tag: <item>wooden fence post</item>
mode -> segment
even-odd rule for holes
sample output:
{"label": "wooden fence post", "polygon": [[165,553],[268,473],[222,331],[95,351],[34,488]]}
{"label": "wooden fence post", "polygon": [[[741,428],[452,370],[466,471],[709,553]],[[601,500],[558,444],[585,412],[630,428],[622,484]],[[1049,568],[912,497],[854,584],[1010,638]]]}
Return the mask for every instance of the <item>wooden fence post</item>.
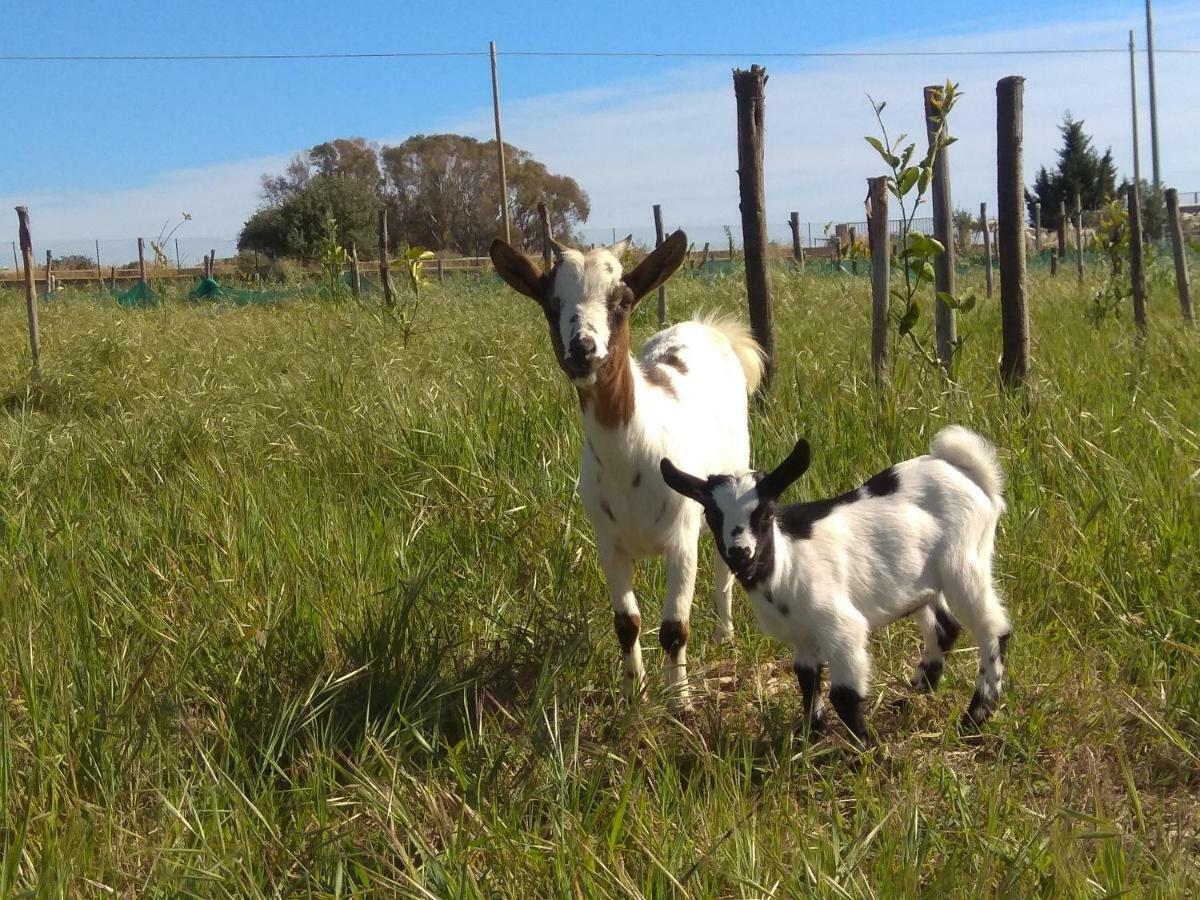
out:
{"label": "wooden fence post", "polygon": [[[654,204],[652,208],[655,233],[655,248],[659,247],[663,243],[664,235],[661,204]],[[666,323],[666,290],[665,284],[658,287],[658,328],[663,328]]]}
{"label": "wooden fence post", "polygon": [[110,270],[110,290],[115,293],[116,289],[116,267],[112,266]]}
{"label": "wooden fence post", "polygon": [[203,264],[203,277],[207,280],[212,278],[212,259],[209,254],[205,254]]}
{"label": "wooden fence post", "polygon": [[767,244],[764,174],[765,85],[768,77],[765,68],[753,64],[748,70],[734,69],[733,75],[737,112],[739,189],[749,313],[754,336],[765,355],[764,376],[769,386],[776,369],[776,362],[771,285],[766,256]]}
{"label": "wooden fence post", "polygon": [[54,290],[53,262],[51,250],[46,249],[46,264],[45,268],[46,274],[46,297],[49,298],[52,294]]}
{"label": "wooden fence post", "polygon": [[101,281],[103,280],[102,269],[101,264],[99,243],[97,239],[95,242],[97,279]]}
{"label": "wooden fence post", "polygon": [[1190,291],[1190,283],[1179,212],[1178,191],[1172,187],[1164,191],[1168,217],[1168,224],[1172,245],[1178,293],[1182,315],[1188,325],[1195,326],[1195,320]]}
{"label": "wooden fence post", "polygon": [[14,272],[20,273],[21,269],[21,265],[18,259],[17,248],[17,244],[14,240],[12,243],[12,248],[14,263]]}
{"label": "wooden fence post", "polygon": [[139,276],[139,282],[144,288],[147,282],[146,275],[146,270],[144,250],[144,239],[139,237],[137,242],[138,250]]}
{"label": "wooden fence post", "polygon": [[40,374],[40,342],[33,268],[33,251],[28,211],[26,207],[19,205],[16,209],[19,225],[19,237],[24,267],[24,274],[28,327],[33,372],[35,376]]}
{"label": "wooden fence post", "polygon": [[711,251],[710,250],[710,242],[705,242],[698,268],[698,270],[702,271],[709,260]]}
{"label": "wooden fence post", "polygon": [[351,272],[351,286],[352,294],[355,299],[359,299],[361,295],[361,275],[356,245],[356,242],[352,242],[350,250]]}
{"label": "wooden fence post", "polygon": [[1001,377],[1005,385],[1011,388],[1023,384],[1028,375],[1030,343],[1026,296],[1026,266],[1024,232],[1023,115],[1023,76],[1008,76],[997,81],[997,137],[998,245],[1000,272],[1000,298],[1002,325]]}
{"label": "wooden fence post", "polygon": [[437,279],[439,284],[444,283],[444,261],[439,251],[437,259]]}
{"label": "wooden fence post", "polygon": [[803,271],[805,265],[804,252],[800,236],[799,223],[799,216],[797,211],[790,212],[789,224],[792,235],[793,262],[796,268]]}
{"label": "wooden fence post", "polygon": [[1041,208],[1041,202],[1034,202],[1034,224],[1035,232],[1034,236],[1035,242],[1035,252],[1040,255],[1042,250]]}
{"label": "wooden fence post", "polygon": [[868,236],[871,254],[872,302],[872,327],[871,352],[872,368],[877,381],[881,380],[886,373],[890,267],[890,245],[888,211],[888,180],[886,176],[868,179],[868,206],[867,210]]}
{"label": "wooden fence post", "polygon": [[856,227],[852,226],[848,228],[849,248],[851,260],[851,271],[853,275],[857,275],[859,271],[858,260],[858,240]]}
{"label": "wooden fence post", "polygon": [[395,307],[395,295],[390,276],[388,240],[387,210],[385,206],[378,211],[379,263],[379,272],[385,307],[390,308]]}
{"label": "wooden fence post", "polygon": [[993,297],[993,259],[990,230],[987,213],[987,205],[984,201],[980,206],[980,219],[983,236],[985,264],[986,295],[989,299]]}
{"label": "wooden fence post", "polygon": [[[932,178],[932,207],[934,236],[945,249],[934,261],[935,291],[956,296],[955,252],[952,237],[952,212],[949,169],[947,149],[943,147],[937,152],[934,162]],[[956,312],[940,299],[935,299],[935,337],[937,356],[948,378],[953,376],[953,355],[956,342]],[[924,87],[924,107],[928,142],[931,147],[943,133],[948,134],[948,125],[937,108],[943,90],[940,85]]]}
{"label": "wooden fence post", "polygon": [[537,210],[539,218],[544,271],[549,272],[552,267],[552,254],[551,233],[548,215],[548,210],[544,201],[539,200],[537,204]]}
{"label": "wooden fence post", "polygon": [[1066,255],[1067,229],[1067,206],[1065,198],[1060,200],[1058,225],[1057,232],[1057,256],[1060,264],[1065,261]]}
{"label": "wooden fence post", "polygon": [[1074,203],[1073,220],[1075,235],[1077,280],[1082,285],[1084,278],[1084,267],[1082,233],[1082,210],[1080,193],[1076,192],[1074,196]]}
{"label": "wooden fence post", "polygon": [[177,271],[181,271],[182,267],[181,262],[181,257],[179,247],[179,242],[178,238],[175,238],[174,241],[176,259],[177,267]]}
{"label": "wooden fence post", "polygon": [[[504,242],[511,244],[511,232],[509,202],[504,145],[502,134],[496,45],[492,40],[489,44],[494,111],[494,120],[498,159],[498,170],[500,186],[500,203]],[[385,296],[391,292],[385,287]]]}
{"label": "wooden fence post", "polygon": [[211,249],[209,255],[210,262],[208,276],[211,278],[215,278],[215,249]]}
{"label": "wooden fence post", "polygon": [[1146,315],[1145,302],[1146,289],[1144,267],[1144,251],[1142,239],[1142,227],[1139,190],[1136,180],[1129,185],[1128,197],[1130,240],[1130,266],[1134,319],[1140,339],[1144,339],[1148,328]]}

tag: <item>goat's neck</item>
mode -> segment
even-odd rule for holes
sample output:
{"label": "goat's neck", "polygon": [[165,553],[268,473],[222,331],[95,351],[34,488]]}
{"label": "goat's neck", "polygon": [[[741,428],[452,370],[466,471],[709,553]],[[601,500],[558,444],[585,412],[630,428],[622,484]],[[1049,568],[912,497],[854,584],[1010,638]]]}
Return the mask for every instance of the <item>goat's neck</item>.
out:
{"label": "goat's neck", "polygon": [[577,388],[585,433],[594,443],[611,444],[615,438],[619,441],[623,433],[627,431],[636,413],[637,377],[634,370],[636,363],[631,357],[629,327],[626,321],[612,333],[606,364],[598,371],[595,383],[587,387]]}

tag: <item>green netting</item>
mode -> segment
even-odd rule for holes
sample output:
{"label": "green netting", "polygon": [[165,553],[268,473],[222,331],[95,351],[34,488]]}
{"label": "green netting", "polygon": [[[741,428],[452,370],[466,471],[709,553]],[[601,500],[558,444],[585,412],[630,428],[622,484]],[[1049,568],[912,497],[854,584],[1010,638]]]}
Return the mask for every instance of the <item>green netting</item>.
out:
{"label": "green netting", "polygon": [[124,307],[147,307],[157,305],[159,301],[149,285],[141,282],[135,282],[128,290],[114,294],[117,304]]}
{"label": "green netting", "polygon": [[[307,298],[328,298],[329,288],[323,284],[308,284],[294,287],[271,290],[250,290],[228,287],[211,278],[200,279],[189,293],[189,298],[193,301],[225,302],[241,305],[271,304]],[[361,294],[375,293],[377,286],[369,279],[360,277]],[[349,273],[340,280],[347,290],[344,296],[348,297],[351,286],[351,279]]]}

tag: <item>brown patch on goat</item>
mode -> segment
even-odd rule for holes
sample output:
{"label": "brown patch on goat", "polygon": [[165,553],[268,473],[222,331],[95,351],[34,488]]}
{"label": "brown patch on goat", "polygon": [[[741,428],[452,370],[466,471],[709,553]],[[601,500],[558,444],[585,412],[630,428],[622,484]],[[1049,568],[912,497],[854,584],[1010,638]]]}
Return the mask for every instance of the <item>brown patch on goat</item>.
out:
{"label": "brown patch on goat", "polygon": [[665,367],[661,365],[655,364],[644,369],[643,373],[648,383],[662,390],[673,398],[677,398],[677,393]]}
{"label": "brown patch on goat", "polygon": [[657,363],[664,366],[669,366],[676,369],[682,374],[688,374],[688,367],[684,361],[679,356],[676,348],[670,348],[664,355],[658,358]]}
{"label": "brown patch on goat", "polygon": [[636,643],[640,629],[640,615],[627,613],[615,613],[614,618],[614,626],[623,655],[628,655]]}
{"label": "brown patch on goat", "polygon": [[660,631],[660,644],[672,661],[677,660],[680,653],[686,646],[690,635],[690,623],[685,621],[671,620],[661,622]]}
{"label": "brown patch on goat", "polygon": [[[635,406],[635,390],[630,349],[629,311],[622,302],[626,289],[622,286],[614,291],[609,301],[609,325],[610,329],[608,355],[596,373],[596,383],[588,387],[578,389],[581,406],[584,411],[591,409],[601,427],[612,429],[626,426],[632,419]],[[561,360],[561,339],[556,350]]]}

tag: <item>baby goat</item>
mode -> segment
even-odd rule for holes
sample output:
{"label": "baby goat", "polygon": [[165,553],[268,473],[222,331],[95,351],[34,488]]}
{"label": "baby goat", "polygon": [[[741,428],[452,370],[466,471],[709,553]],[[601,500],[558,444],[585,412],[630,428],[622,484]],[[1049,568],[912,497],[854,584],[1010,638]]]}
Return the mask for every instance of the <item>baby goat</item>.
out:
{"label": "baby goat", "polygon": [[976,638],[982,656],[977,688],[961,723],[976,728],[992,714],[1001,692],[1010,622],[994,588],[991,571],[996,527],[1004,508],[1001,470],[993,446],[959,425],[947,427],[934,436],[929,454],[900,463],[877,474],[860,487],[830,499],[776,507],[775,500],[810,466],[810,447],[803,438],[774,472],[712,475],[704,480],[679,470],[668,458],[661,461],[662,476],[672,489],[701,504],[722,557],[750,595],[762,631],[791,645],[808,727],[819,733],[826,723],[818,699],[820,664],[829,663],[831,704],[853,735],[865,744],[868,735],[861,707],[870,676],[867,632],[912,614],[925,637],[924,655],[911,682],[916,689],[933,690],[941,677],[945,653],[954,645],[961,619]]}

